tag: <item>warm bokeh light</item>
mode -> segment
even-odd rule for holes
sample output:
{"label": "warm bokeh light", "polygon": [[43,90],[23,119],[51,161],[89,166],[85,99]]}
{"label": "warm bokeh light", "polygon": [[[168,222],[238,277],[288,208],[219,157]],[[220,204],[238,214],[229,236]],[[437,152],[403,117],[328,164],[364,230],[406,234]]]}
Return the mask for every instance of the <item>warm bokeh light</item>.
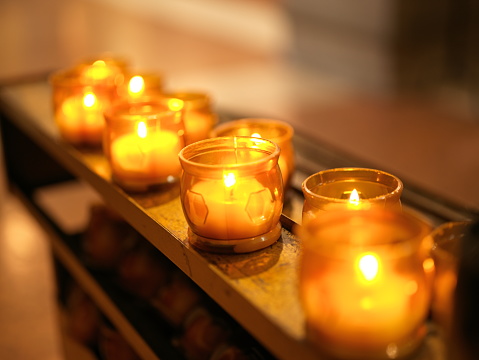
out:
{"label": "warm bokeh light", "polygon": [[107,65],[105,61],[101,60],[96,60],[91,66],[86,69],[85,74],[86,77],[95,80],[103,80],[111,76],[112,71],[111,70]]}
{"label": "warm bokeh light", "polygon": [[145,83],[143,77],[138,75],[132,77],[129,82],[128,88],[128,92],[132,95],[139,95],[143,92],[145,87]]}
{"label": "warm bokeh light", "polygon": [[354,188],[350,195],[349,200],[350,203],[353,204],[358,205],[360,201],[360,199],[358,191],[355,189]]}
{"label": "warm bokeh light", "polygon": [[140,138],[145,138],[147,135],[147,128],[145,122],[142,121],[138,123],[137,128],[137,133]]}
{"label": "warm bokeh light", "polygon": [[174,98],[172,98],[168,100],[168,104],[167,105],[170,110],[175,111],[179,111],[183,109],[184,105],[184,101],[180,99]]}
{"label": "warm bokeh light", "polygon": [[428,258],[423,261],[423,266],[424,270],[428,273],[432,271],[434,271],[435,267],[434,260],[432,258]]}
{"label": "warm bokeh light", "polygon": [[236,177],[235,177],[234,173],[228,173],[224,175],[224,183],[227,188],[229,188],[235,185],[236,181]]}
{"label": "warm bokeh light", "polygon": [[361,277],[370,282],[377,278],[379,271],[379,259],[375,254],[369,253],[360,255],[358,262],[358,269]]}
{"label": "warm bokeh light", "polygon": [[83,99],[83,104],[86,108],[90,108],[94,106],[97,101],[95,94],[91,92],[87,92],[84,96]]}

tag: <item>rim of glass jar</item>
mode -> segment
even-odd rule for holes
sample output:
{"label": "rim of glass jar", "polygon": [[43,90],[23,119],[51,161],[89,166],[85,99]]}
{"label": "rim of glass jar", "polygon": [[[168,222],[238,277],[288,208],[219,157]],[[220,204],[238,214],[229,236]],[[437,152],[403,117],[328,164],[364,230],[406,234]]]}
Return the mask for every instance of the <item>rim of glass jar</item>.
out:
{"label": "rim of glass jar", "polygon": [[254,126],[265,128],[273,124],[277,126],[282,132],[282,133],[277,136],[267,138],[275,142],[283,143],[290,140],[294,136],[294,131],[293,127],[284,121],[264,118],[243,118],[236,120],[230,121],[220,124],[212,130],[212,136],[218,136],[216,137],[226,136],[228,135],[223,133],[224,132],[231,131],[236,129],[241,128],[245,125]]}
{"label": "rim of glass jar", "polygon": [[[452,236],[457,237],[460,239],[466,235],[466,230],[470,228],[474,221],[469,221],[453,221],[444,223],[433,229],[429,236],[431,237],[433,245],[431,252],[434,256],[435,253],[439,257],[448,259],[454,262],[457,262],[459,254],[446,250],[442,245],[447,242],[450,241]],[[463,231],[458,234],[453,234],[454,230],[452,229],[458,227]],[[450,236],[448,238],[444,238],[443,233],[445,232],[450,232]]]}
{"label": "rim of glass jar", "polygon": [[184,110],[196,110],[206,108],[210,109],[211,103],[211,99],[209,95],[205,93],[197,92],[193,92],[182,91],[178,92],[163,93],[163,95],[167,102],[170,99],[178,99],[184,101]]}
{"label": "rim of glass jar", "polygon": [[[350,199],[341,199],[318,194],[312,191],[309,183],[314,179],[320,175],[343,172],[342,173],[360,172],[369,173],[367,174],[375,173],[387,178],[393,182],[395,182],[394,190],[386,194],[374,197],[365,198],[364,200],[371,201],[378,201],[390,198],[399,195],[402,191],[404,186],[401,180],[397,177],[384,171],[370,168],[348,167],[341,168],[336,168],[324,170],[311,175],[302,182],[302,189],[309,197],[335,203],[347,204]],[[327,183],[332,183],[337,180],[333,180]],[[344,180],[351,180],[351,178],[346,178]],[[313,185],[318,185],[321,183],[319,182]],[[337,179],[342,180],[344,179]]]}
{"label": "rim of glass jar", "polygon": [[[296,232],[301,240],[302,247],[307,251],[320,254],[329,258],[340,258],[347,254],[344,249],[353,247],[359,249],[363,247],[370,249],[378,249],[395,245],[399,246],[403,244],[414,244],[407,246],[402,246],[394,251],[394,257],[398,257],[415,253],[419,250],[423,241],[431,233],[431,224],[423,217],[405,210],[401,211],[386,209],[367,209],[363,210],[351,211],[343,210],[326,212],[319,217],[314,218],[302,225],[297,225]],[[353,226],[364,228],[364,224],[371,224],[375,223],[382,224],[389,222],[393,225],[394,221],[398,221],[406,227],[410,229],[407,236],[399,236],[395,232],[395,236],[387,237],[380,237],[380,240],[370,244],[354,243],[350,241],[339,241],[335,240],[323,241],[318,240],[318,234],[328,228],[334,226],[340,229],[346,229],[347,224],[351,222]]]}
{"label": "rim of glass jar", "polygon": [[[48,76],[48,80],[49,84],[55,88],[61,87],[63,88],[86,87],[90,87],[95,89],[108,88],[106,89],[112,88],[112,85],[116,85],[117,79],[105,82],[97,81],[89,81],[82,76],[78,68],[73,68],[69,69],[64,69],[56,71],[52,73]],[[123,74],[119,74],[118,77],[123,77]]]}
{"label": "rim of glass jar", "polygon": [[100,54],[97,56],[91,56],[84,58],[80,61],[80,65],[92,65],[97,61],[103,61],[108,64],[108,63],[112,63],[120,68],[127,68],[129,64],[129,62],[124,57],[116,55],[109,53],[103,53],[105,54]]}
{"label": "rim of glass jar", "polygon": [[[144,100],[147,98],[142,98],[142,100],[136,101],[131,101],[123,100],[115,103],[107,109],[104,113],[105,122],[108,126],[112,126],[131,123],[133,121],[137,121],[142,120],[148,123],[155,121],[164,116],[180,116],[182,112],[170,110],[165,104],[158,100]],[[159,110],[157,111],[149,112],[131,111],[133,109],[147,106],[153,106]]]}
{"label": "rim of glass jar", "polygon": [[[224,170],[226,169],[239,171],[247,173],[257,170],[264,171],[264,165],[275,160],[276,165],[281,150],[277,144],[267,139],[243,136],[232,136],[230,137],[221,137],[211,138],[199,141],[186,146],[179,153],[179,158],[184,170],[192,175],[204,177],[206,173],[216,178],[215,174],[222,176]],[[231,149],[234,144],[239,140],[248,140],[254,143],[259,143],[266,144],[270,150],[265,156],[260,159],[252,161],[236,164],[206,164],[190,160],[193,156],[198,155],[198,152],[204,153]]]}

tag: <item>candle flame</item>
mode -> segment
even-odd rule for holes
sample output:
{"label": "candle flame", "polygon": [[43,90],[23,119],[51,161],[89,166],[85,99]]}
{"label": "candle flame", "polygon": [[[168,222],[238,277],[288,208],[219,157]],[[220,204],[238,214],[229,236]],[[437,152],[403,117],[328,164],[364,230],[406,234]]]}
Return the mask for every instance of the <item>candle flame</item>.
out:
{"label": "candle flame", "polygon": [[355,189],[354,188],[350,195],[349,199],[349,203],[356,205],[358,205],[360,201],[360,199],[358,191]]}
{"label": "candle flame", "polygon": [[84,107],[89,108],[93,107],[95,105],[96,101],[96,97],[92,92],[88,92],[87,94],[86,92],[83,98],[83,103]]}
{"label": "candle flame", "polygon": [[184,101],[180,99],[174,98],[168,100],[168,108],[172,111],[179,111],[183,109],[184,105]]}
{"label": "candle flame", "polygon": [[373,281],[377,277],[379,270],[379,260],[375,254],[367,253],[369,254],[364,254],[360,256],[358,263],[358,268],[361,276],[368,281]]}
{"label": "candle flame", "polygon": [[87,68],[85,73],[86,77],[90,78],[94,80],[102,80],[107,78],[111,75],[111,71],[104,60],[96,60],[91,66]]}
{"label": "candle flame", "polygon": [[137,95],[141,94],[144,90],[144,80],[142,76],[137,75],[132,77],[129,82],[128,89],[129,93],[132,95]]}
{"label": "candle flame", "polygon": [[252,137],[259,138],[261,138],[261,135],[258,133],[254,133],[250,136]]}
{"label": "candle flame", "polygon": [[223,180],[226,187],[229,188],[236,184],[236,179],[234,173],[227,173],[229,174],[224,174],[223,177],[224,178]]}
{"label": "candle flame", "polygon": [[147,135],[147,128],[145,122],[142,121],[138,123],[137,128],[137,133],[140,138],[145,138]]}

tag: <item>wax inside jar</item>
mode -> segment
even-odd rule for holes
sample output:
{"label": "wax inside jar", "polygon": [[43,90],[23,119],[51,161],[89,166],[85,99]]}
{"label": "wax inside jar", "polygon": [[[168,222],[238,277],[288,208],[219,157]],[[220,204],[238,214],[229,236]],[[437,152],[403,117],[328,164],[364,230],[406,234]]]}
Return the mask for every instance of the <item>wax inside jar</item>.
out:
{"label": "wax inside jar", "polygon": [[57,114],[57,123],[63,137],[69,141],[75,143],[98,143],[101,141],[104,124],[103,112],[105,99],[100,99],[92,92],[87,92],[83,94],[74,95],[65,99],[60,108],[60,110]]}
{"label": "wax inside jar", "polygon": [[153,179],[158,178],[163,179],[169,176],[178,176],[181,170],[181,166],[178,159],[178,152],[182,149],[178,135],[170,131],[162,131],[149,134],[143,138],[135,134],[128,134],[120,136],[112,142],[111,153],[112,170],[116,177],[124,179]]}
{"label": "wax inside jar", "polygon": [[200,181],[193,185],[186,195],[187,205],[191,219],[193,223],[192,227],[194,231],[205,237],[215,239],[239,239],[253,237],[269,231],[275,212],[275,203],[269,190],[254,178],[242,178],[233,180],[234,176],[230,176],[223,179]]}

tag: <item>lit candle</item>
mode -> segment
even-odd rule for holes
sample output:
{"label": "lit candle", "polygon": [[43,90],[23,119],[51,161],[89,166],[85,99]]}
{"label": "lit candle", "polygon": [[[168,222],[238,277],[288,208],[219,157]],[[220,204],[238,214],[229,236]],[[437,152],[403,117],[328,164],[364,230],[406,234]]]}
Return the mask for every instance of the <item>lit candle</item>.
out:
{"label": "lit candle", "polygon": [[185,139],[186,145],[209,138],[210,133],[217,121],[217,116],[212,110],[211,100],[208,95],[201,93],[183,92],[165,94],[166,100],[170,109],[174,111],[183,109],[184,113],[185,135]]}
{"label": "lit candle", "polygon": [[195,218],[196,222],[195,230],[205,237],[222,240],[247,238],[268,232],[271,227],[274,218],[275,204],[273,197],[268,188],[260,184],[255,178],[241,178],[237,180],[233,171],[225,174],[223,180],[201,181],[193,185],[186,195],[185,199],[190,209],[190,217]]}
{"label": "lit candle", "polygon": [[200,141],[186,147],[179,153],[183,171],[180,183],[182,207],[189,226],[190,243],[202,249],[217,252],[248,252],[263,248],[277,241],[281,233],[280,219],[283,201],[283,196],[281,176],[277,161],[280,152],[277,145],[265,139],[257,139],[249,137],[223,137]]}
{"label": "lit candle", "polygon": [[130,101],[141,100],[145,98],[159,97],[162,96],[162,80],[160,76],[156,74],[152,73],[142,73],[140,74],[130,75],[125,77],[124,83],[119,86],[118,92],[120,97],[128,99]]}
{"label": "lit candle", "polygon": [[110,162],[113,180],[125,189],[133,191],[145,191],[151,186],[163,183],[176,181],[179,177],[181,170],[181,166],[178,159],[178,154],[184,145],[183,135],[184,131],[183,124],[181,120],[181,113],[170,111],[159,103],[155,102],[132,103],[124,101],[116,104],[105,112],[106,128],[104,139],[104,152]]}
{"label": "lit candle", "polygon": [[177,134],[171,131],[161,131],[148,134],[146,126],[144,122],[139,122],[137,134],[127,134],[120,136],[112,141],[111,150],[111,161],[112,173],[115,179],[123,184],[137,184],[146,183],[151,184],[167,182],[169,178],[177,178],[181,170],[180,164],[178,160],[178,154],[182,147],[182,144]]}
{"label": "lit candle", "polygon": [[96,144],[101,142],[104,125],[103,111],[104,105],[100,102],[95,94],[89,90],[84,93],[72,96],[64,100],[56,114],[57,123],[61,134],[64,139],[72,143],[79,144],[83,143]]}
{"label": "lit candle", "polygon": [[80,75],[82,82],[91,84],[116,85],[123,78],[127,68],[126,62],[120,59],[107,57],[96,59],[88,59],[78,65],[77,69]]}
{"label": "lit candle", "polygon": [[400,197],[402,193],[403,185],[401,181],[395,176],[380,170],[360,168],[338,168],[321,171],[312,175],[303,181],[302,186],[302,190],[304,197],[304,202],[302,215],[304,221],[310,220],[323,212],[327,211],[348,209],[349,210],[365,210],[371,208],[388,208],[401,209],[401,204]]}
{"label": "lit candle", "polygon": [[61,136],[67,141],[76,145],[101,146],[104,125],[103,112],[118,98],[117,89],[118,82],[123,78],[126,65],[122,62],[106,58],[98,59],[82,63],[70,69],[62,70],[51,75],[50,80],[53,90],[53,100],[55,119],[60,131]]}
{"label": "lit candle", "polygon": [[373,210],[330,212],[319,218],[313,219],[298,231],[303,241],[304,248],[300,268],[300,294],[307,318],[308,337],[322,351],[341,359],[387,359],[405,356],[417,348],[425,333],[424,322],[429,310],[430,286],[428,274],[434,269],[432,260],[426,256],[422,248],[430,227],[421,220],[401,213]]}
{"label": "lit candle", "polygon": [[212,132],[212,136],[249,136],[261,138],[265,138],[274,142],[280,147],[281,152],[278,162],[282,173],[283,183],[285,188],[289,187],[290,180],[294,170],[294,149],[292,143],[292,138],[294,134],[294,129],[288,124],[279,120],[250,118],[251,119],[241,119],[223,123],[214,128]]}

